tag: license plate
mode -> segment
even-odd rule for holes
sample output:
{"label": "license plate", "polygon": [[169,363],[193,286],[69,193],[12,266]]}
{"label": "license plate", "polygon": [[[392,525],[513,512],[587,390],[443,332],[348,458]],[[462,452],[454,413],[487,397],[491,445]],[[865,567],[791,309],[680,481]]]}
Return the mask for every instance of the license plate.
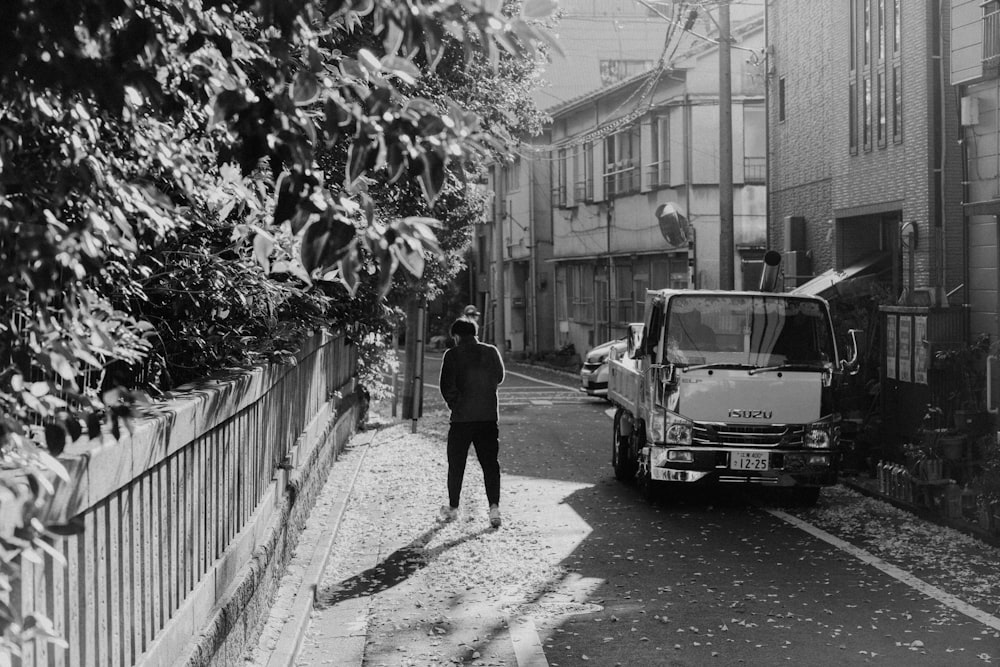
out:
{"label": "license plate", "polygon": [[743,470],[760,471],[769,469],[769,454],[766,452],[754,452],[736,451],[730,453],[730,469],[737,470]]}

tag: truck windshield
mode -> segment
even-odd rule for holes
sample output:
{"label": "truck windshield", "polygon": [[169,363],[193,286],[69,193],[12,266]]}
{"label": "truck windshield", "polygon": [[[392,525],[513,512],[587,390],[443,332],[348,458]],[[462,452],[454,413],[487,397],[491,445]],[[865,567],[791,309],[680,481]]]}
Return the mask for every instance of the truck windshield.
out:
{"label": "truck windshield", "polygon": [[835,348],[827,310],[823,302],[807,298],[782,295],[700,295],[676,295],[670,300],[663,339],[666,343],[665,362],[684,365],[728,365],[753,368],[778,366],[789,364],[799,367],[817,366],[830,367],[835,361]]}

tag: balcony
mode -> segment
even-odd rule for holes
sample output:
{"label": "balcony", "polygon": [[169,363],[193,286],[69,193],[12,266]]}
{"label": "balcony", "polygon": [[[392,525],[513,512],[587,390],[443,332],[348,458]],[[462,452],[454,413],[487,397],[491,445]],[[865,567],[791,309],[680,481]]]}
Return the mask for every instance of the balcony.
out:
{"label": "balcony", "polygon": [[607,165],[607,169],[604,173],[605,195],[609,198],[633,193],[638,191],[638,174],[635,164],[631,160],[614,163]]}
{"label": "balcony", "polygon": [[744,157],[744,183],[750,185],[761,185],[766,184],[766,179],[767,173],[765,157]]}

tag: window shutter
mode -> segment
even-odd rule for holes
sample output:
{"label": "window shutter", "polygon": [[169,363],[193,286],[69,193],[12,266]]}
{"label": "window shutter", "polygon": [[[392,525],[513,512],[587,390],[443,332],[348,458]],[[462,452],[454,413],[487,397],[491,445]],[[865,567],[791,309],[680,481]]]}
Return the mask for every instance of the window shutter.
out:
{"label": "window shutter", "polygon": [[640,154],[638,164],[640,170],[640,192],[647,192],[654,188],[653,176],[655,172],[657,159],[657,147],[653,144],[656,140],[656,134],[653,130],[653,124],[658,121],[654,116],[644,120],[640,127]]}
{"label": "window shutter", "polygon": [[595,202],[604,201],[606,198],[604,184],[605,160],[604,140],[598,140],[593,142],[593,148],[592,152],[593,160],[593,199]]}

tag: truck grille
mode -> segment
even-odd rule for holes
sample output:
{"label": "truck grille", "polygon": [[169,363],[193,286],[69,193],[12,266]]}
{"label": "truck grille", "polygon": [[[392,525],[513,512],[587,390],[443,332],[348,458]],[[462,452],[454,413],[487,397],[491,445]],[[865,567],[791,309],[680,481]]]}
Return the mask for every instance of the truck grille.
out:
{"label": "truck grille", "polygon": [[720,423],[695,423],[693,431],[693,444],[707,446],[732,445],[750,447],[803,447],[803,430],[801,426],[795,425],[740,425]]}

